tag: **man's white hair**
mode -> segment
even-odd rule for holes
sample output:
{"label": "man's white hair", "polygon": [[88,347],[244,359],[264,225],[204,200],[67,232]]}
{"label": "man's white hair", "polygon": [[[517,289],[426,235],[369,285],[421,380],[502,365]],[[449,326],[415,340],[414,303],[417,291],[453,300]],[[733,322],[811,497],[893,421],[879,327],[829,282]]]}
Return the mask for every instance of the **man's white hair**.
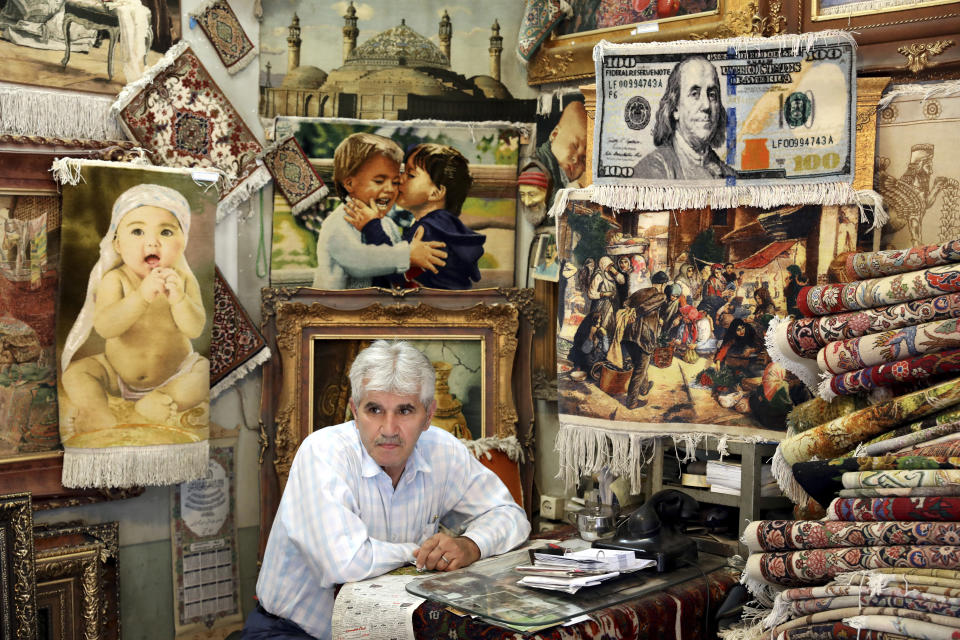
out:
{"label": "man's white hair", "polygon": [[379,391],[404,395],[417,395],[425,409],[429,410],[433,403],[435,394],[435,370],[429,359],[420,351],[407,342],[397,341],[377,340],[369,347],[358,354],[350,368],[351,397],[355,405],[359,405],[362,397],[367,391]]}

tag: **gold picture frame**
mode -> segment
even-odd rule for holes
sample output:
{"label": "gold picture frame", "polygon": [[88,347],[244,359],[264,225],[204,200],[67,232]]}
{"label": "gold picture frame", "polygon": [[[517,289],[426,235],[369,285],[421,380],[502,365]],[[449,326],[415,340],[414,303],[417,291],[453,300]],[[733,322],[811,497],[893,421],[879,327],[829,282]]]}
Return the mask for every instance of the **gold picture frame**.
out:
{"label": "gold picture frame", "polygon": [[783,0],[719,0],[715,11],[617,27],[550,37],[534,53],[528,66],[528,84],[535,85],[564,82],[594,77],[595,65],[592,56],[593,47],[602,40],[615,43],[665,41],[732,37],[777,35],[785,32],[786,19],[781,15]]}
{"label": "gold picture frame", "polygon": [[120,636],[119,591],[119,527],[117,522],[88,525],[76,522],[59,524],[38,525],[34,530],[34,542],[36,549],[36,585],[38,618],[52,640],[86,639],[117,640]]}
{"label": "gold picture frame", "polygon": [[[517,437],[530,462],[533,454],[533,411],[530,368],[532,325],[537,312],[531,289],[486,289],[459,291],[421,290],[393,293],[374,288],[337,291],[268,288],[263,290],[263,331],[275,356],[264,365],[261,410],[261,556],[298,446],[314,429],[342,422],[350,385],[345,372],[361,344],[378,339],[481,341],[483,422],[480,436]],[[312,354],[319,340],[341,341],[345,354],[324,362],[325,383],[316,383]],[[532,464],[521,465],[522,483],[532,489]],[[315,404],[335,407],[316,421]],[[533,499],[531,490],[524,490],[525,502]]]}
{"label": "gold picture frame", "polygon": [[32,639],[36,637],[35,559],[34,554],[31,493],[15,493],[0,496],[0,592],[4,611],[0,618],[0,637]]}

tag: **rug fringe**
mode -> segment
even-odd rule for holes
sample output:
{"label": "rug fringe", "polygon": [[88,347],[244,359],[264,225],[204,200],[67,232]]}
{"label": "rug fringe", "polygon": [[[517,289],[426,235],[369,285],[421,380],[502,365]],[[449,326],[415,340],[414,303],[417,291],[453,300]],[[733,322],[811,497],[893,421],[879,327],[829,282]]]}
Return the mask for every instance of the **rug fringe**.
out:
{"label": "rug fringe", "polygon": [[234,214],[242,203],[246,202],[250,197],[270,181],[271,177],[266,167],[261,164],[251,174],[235,185],[219,202],[217,208],[217,222],[221,221],[228,215]]}
{"label": "rug fringe", "polygon": [[751,554],[747,559],[746,565],[741,575],[740,582],[756,599],[760,603],[765,607],[772,608],[777,595],[782,589],[773,586],[759,578],[752,576],[760,576],[760,554]]}
{"label": "rug fringe", "polygon": [[124,140],[126,137],[116,118],[111,115],[110,107],[113,100],[111,96],[53,90],[16,85],[0,84],[0,131],[16,135],[101,140]]}
{"label": "rug fringe", "polygon": [[619,210],[642,211],[661,211],[677,209],[732,208],[745,205],[767,209],[798,203],[826,205],[848,205],[858,203],[858,192],[849,183],[833,182],[790,185],[764,186],[743,186],[691,187],[624,185],[598,185],[581,191],[590,191],[590,201]]}
{"label": "rug fringe", "polygon": [[325,184],[323,187],[313,194],[301,201],[294,207],[291,210],[292,214],[297,214],[313,206],[323,200],[329,194],[329,189]]}
{"label": "rug fringe", "polygon": [[233,64],[225,67],[229,74],[234,75],[245,68],[258,57],[259,53],[258,47],[254,45],[253,49],[243,56]]}
{"label": "rug fringe", "polygon": [[[736,52],[752,49],[767,48],[771,42],[781,42],[781,49],[790,48],[792,55],[800,55],[804,50],[808,50],[822,41],[839,39],[847,42],[855,49],[857,45],[852,35],[846,31],[836,30],[826,30],[799,34],[787,34],[761,38],[750,36],[743,36],[713,40],[709,42],[717,48],[730,49]],[[642,47],[649,47],[660,53],[689,52],[689,46],[695,44],[703,46],[703,40],[680,40],[665,42],[635,43],[613,43],[602,39],[593,49],[593,60],[597,60],[609,51],[614,53],[635,50]]]}
{"label": "rug fringe", "polygon": [[721,640],[761,640],[766,636],[762,624],[754,623],[747,621],[743,621],[726,629],[719,630],[717,634]]}
{"label": "rug fringe", "polygon": [[795,504],[804,506],[812,499],[803,488],[795,479],[792,472],[791,466],[785,459],[782,452],[782,446],[778,446],[773,456],[771,463],[771,468],[772,474],[783,494],[787,497]]}
{"label": "rug fringe", "polygon": [[76,186],[83,180],[81,172],[83,166],[80,160],[75,158],[55,158],[52,164],[50,171],[53,175],[54,180],[62,185],[67,185]]}
{"label": "rug fringe", "polygon": [[224,391],[232,387],[240,380],[256,369],[270,359],[272,355],[271,351],[268,346],[263,348],[215,384],[211,389],[211,400],[215,398]]}
{"label": "rug fringe", "polygon": [[207,471],[209,455],[209,441],[205,440],[199,442],[180,444],[94,448],[78,448],[64,447],[62,485],[69,488],[126,488],[136,486],[157,486],[178,484],[204,477]]}
{"label": "rug fringe", "polygon": [[928,84],[898,84],[891,87],[882,97],[878,103],[877,110],[880,111],[888,107],[892,102],[898,98],[906,96],[920,96],[923,101],[935,97],[945,97],[956,93],[960,93],[960,80],[953,80],[949,81]]}
{"label": "rug fringe", "polygon": [[[183,52],[190,47],[186,40],[182,40],[170,48],[158,62],[148,69],[144,73],[139,79],[132,83],[127,84],[121,91],[116,100],[110,107],[110,115],[120,120],[123,126],[122,120],[119,116],[120,112],[129,104],[131,100],[154,81],[156,77],[174,63]],[[128,130],[124,125],[124,131]],[[133,140],[133,136],[128,136]]]}
{"label": "rug fringe", "polygon": [[832,390],[831,382],[834,376],[828,372],[822,372],[820,375],[821,379],[818,385],[817,390],[819,397],[827,402],[833,401],[838,395]]}
{"label": "rug fringe", "polygon": [[764,336],[765,347],[772,360],[798,377],[812,392],[817,393],[819,384],[819,377],[820,371],[815,360],[796,355],[789,346],[786,335],[791,319],[774,316],[769,323],[767,331]]}
{"label": "rug fringe", "polygon": [[859,190],[857,193],[857,204],[860,214],[860,222],[871,222],[866,214],[865,206],[870,206],[873,210],[873,221],[867,230],[874,230],[884,227],[889,221],[889,214],[884,207],[883,198],[880,194],[872,190]]}
{"label": "rug fringe", "polygon": [[490,452],[495,450],[504,453],[512,462],[524,462],[525,460],[523,449],[515,435],[506,437],[488,437],[472,440],[460,439],[460,442],[464,444],[474,457],[478,459],[483,456],[491,458]]}

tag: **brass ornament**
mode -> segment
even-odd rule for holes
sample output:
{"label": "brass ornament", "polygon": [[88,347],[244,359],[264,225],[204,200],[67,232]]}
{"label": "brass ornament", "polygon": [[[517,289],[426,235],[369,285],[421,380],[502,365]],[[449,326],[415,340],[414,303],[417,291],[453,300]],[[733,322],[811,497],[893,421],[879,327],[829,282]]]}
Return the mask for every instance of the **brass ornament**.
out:
{"label": "brass ornament", "polygon": [[931,58],[938,56],[944,51],[955,44],[955,40],[941,40],[939,41],[924,43],[912,43],[908,45],[902,46],[897,49],[899,53],[907,58],[905,68],[915,74],[929,68],[937,66],[938,63],[931,61]]}
{"label": "brass ornament", "polygon": [[[7,494],[0,499],[0,526],[3,530],[6,549],[3,550],[8,553],[13,576],[13,584],[8,586],[13,591],[14,619],[4,623],[11,625],[7,629],[13,633],[13,637],[32,638],[36,633],[35,574],[31,497],[29,493]],[[2,575],[3,580],[8,576]]]}
{"label": "brass ornament", "polygon": [[574,61],[574,56],[572,52],[553,52],[536,56],[531,62],[529,69],[530,82],[536,82],[543,79],[548,79],[563,75]]}

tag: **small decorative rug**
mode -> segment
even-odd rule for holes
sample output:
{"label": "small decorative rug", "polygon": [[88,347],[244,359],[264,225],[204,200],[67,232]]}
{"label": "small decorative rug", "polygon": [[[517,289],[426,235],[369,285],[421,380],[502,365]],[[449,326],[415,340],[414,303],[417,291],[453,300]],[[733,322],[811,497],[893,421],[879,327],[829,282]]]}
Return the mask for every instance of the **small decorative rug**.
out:
{"label": "small decorative rug", "polygon": [[263,160],[274,181],[275,188],[284,196],[291,208],[291,213],[297,214],[318,202],[327,195],[328,190],[319,174],[310,162],[296,138],[290,136],[270,148],[264,153]]}
{"label": "small decorative rug", "polygon": [[809,317],[859,310],[926,298],[960,291],[960,265],[948,264],[942,266],[884,277],[841,284],[829,284],[803,287],[799,293],[797,303],[800,312]]}
{"label": "small decorative rug", "polygon": [[810,498],[792,475],[791,465],[817,458],[833,458],[852,450],[858,443],[898,426],[918,420],[960,403],[960,379],[954,379],[923,390],[897,397],[889,401],[863,409],[790,437],[780,443],[772,459],[772,471],[781,489],[795,504],[804,504]]}
{"label": "small decorative rug", "polygon": [[229,285],[217,268],[214,283],[214,309],[211,344],[211,362],[210,366],[211,398],[215,398],[265,362],[272,356],[264,338],[249,317]]}
{"label": "small decorative rug", "polygon": [[960,521],[960,497],[936,496],[915,498],[909,497],[859,498],[838,498],[832,501],[827,510],[826,519],[862,522],[885,521],[934,521],[955,522]]}
{"label": "small decorative rug", "polygon": [[837,492],[835,497],[844,498],[873,498],[896,497],[911,497],[960,496],[960,485],[948,485],[935,487],[873,488],[843,489]]}
{"label": "small decorative rug", "polygon": [[824,378],[819,387],[820,396],[829,400],[839,396],[868,393],[878,389],[890,387],[894,385],[923,380],[943,374],[955,374],[960,372],[960,348],[938,353],[929,353],[916,357],[883,364]]}
{"label": "small decorative rug", "polygon": [[946,522],[865,522],[768,520],[762,520],[749,523],[741,538],[751,553],[824,548],[902,545],[949,545],[960,539],[960,523]]}
{"label": "small decorative rug", "polygon": [[859,253],[851,252],[839,255],[832,263],[830,272],[838,283],[874,278],[960,262],[960,240],[952,240],[941,244],[920,246],[908,248]]}
{"label": "small decorative rug", "polygon": [[887,470],[846,472],[842,474],[842,481],[844,489],[871,488],[900,488],[923,487],[938,487],[956,485],[960,486],[960,470],[953,468],[921,469],[895,469]]}
{"label": "small decorative rug", "polygon": [[209,0],[202,3],[189,15],[200,26],[229,73],[234,74],[244,68],[255,59],[258,53],[257,48],[246,33],[236,15],[226,0]]}
{"label": "small decorative rug", "polygon": [[269,172],[257,162],[263,148],[193,51],[183,41],[169,50],[162,60],[146,71],[142,78],[124,88],[111,108],[129,137],[147,150],[155,164],[174,167],[218,168],[226,177],[226,184],[221,190],[218,216],[228,214],[269,181]]}
{"label": "small decorative rug", "polygon": [[782,587],[825,584],[835,576],[845,572],[866,569],[877,569],[891,567],[907,567],[953,569],[960,563],[960,547],[944,545],[905,545],[847,547],[759,553],[751,554],[747,560],[744,582],[749,586],[754,581]]}
{"label": "small decorative rug", "polygon": [[908,616],[904,611],[897,609],[883,614],[856,615],[842,620],[848,625],[856,629],[866,631],[874,631],[892,634],[899,634],[917,640],[955,640],[960,634],[957,627],[956,620],[936,618],[931,617],[931,621],[919,619],[915,616]]}
{"label": "small decorative rug", "polygon": [[960,347],[960,317],[910,326],[899,329],[831,343],[819,351],[817,358],[817,364],[821,371],[834,375],[887,363],[905,360],[923,354],[936,353]]}
{"label": "small decorative rug", "polygon": [[825,507],[844,488],[843,477],[846,473],[873,470],[948,469],[960,469],[960,458],[920,456],[904,454],[876,457],[861,457],[839,458],[795,463],[792,468],[795,479],[811,497]]}
{"label": "small decorative rug", "polygon": [[526,0],[525,8],[520,25],[520,31],[518,36],[517,53],[524,62],[528,62],[544,40],[548,38],[553,29],[566,15],[561,8],[560,0]]}
{"label": "small decorative rug", "polygon": [[195,170],[65,159],[56,161],[54,172],[62,187],[61,290],[57,327],[60,433],[64,449],[62,484],[67,487],[121,487],[176,484],[203,477],[207,470],[209,422],[209,363],[214,290],[214,231],[217,203],[215,190],[205,189]]}
{"label": "small decorative rug", "polygon": [[902,450],[910,450],[914,447],[931,442],[944,436],[955,434],[960,430],[960,409],[952,408],[947,411],[889,431],[858,445],[856,449],[840,457],[857,456],[877,456]]}

